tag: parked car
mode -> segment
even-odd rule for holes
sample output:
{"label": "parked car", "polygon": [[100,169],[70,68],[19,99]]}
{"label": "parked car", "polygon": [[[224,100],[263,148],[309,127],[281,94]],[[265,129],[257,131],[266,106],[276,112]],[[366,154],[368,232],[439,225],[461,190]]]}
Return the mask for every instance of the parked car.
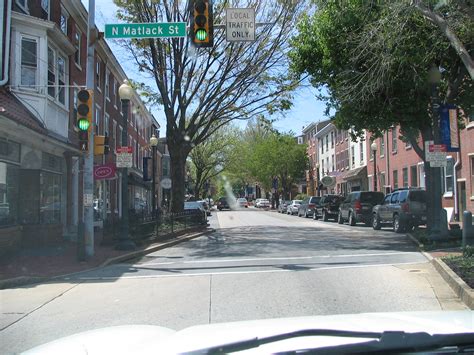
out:
{"label": "parked car", "polygon": [[339,206],[341,202],[342,202],[344,198],[342,196],[338,195],[329,194],[322,197],[318,204],[316,205],[315,212],[312,217],[315,219],[323,218],[323,221],[327,221],[331,218],[337,220],[339,210]]}
{"label": "parked car", "polygon": [[426,223],[427,219],[426,211],[427,211],[426,203],[427,199],[427,195],[425,190],[417,189],[399,189],[386,196],[382,203],[374,207],[373,210],[372,223],[373,229],[378,230],[385,224],[392,225],[394,231],[400,233]]}
{"label": "parked car", "polygon": [[220,212],[221,211],[224,209],[230,209],[230,206],[226,198],[225,197],[221,197],[217,202],[217,208]]}
{"label": "parked car", "polygon": [[211,215],[211,211],[209,206],[208,201],[204,200],[200,200],[196,202],[201,203],[207,215],[209,216]]}
{"label": "parked car", "polygon": [[237,206],[241,208],[248,208],[248,202],[246,198],[238,198],[237,201]]}
{"label": "parked car", "polygon": [[255,206],[258,208],[269,208],[271,205],[269,200],[261,198],[262,199],[257,199],[256,202]]}
{"label": "parked car", "polygon": [[298,209],[298,217],[302,217],[304,216],[305,218],[312,217],[316,206],[319,202],[321,198],[322,197],[316,196],[309,196],[302,200],[302,201]]}
{"label": "parked car", "polygon": [[337,222],[342,225],[347,220],[352,227],[357,223],[362,222],[369,226],[372,224],[372,210],[374,206],[381,203],[384,199],[384,195],[382,192],[370,191],[358,191],[349,193],[344,200],[340,204]]}
{"label": "parked car", "polygon": [[205,208],[204,207],[201,202],[195,201],[188,201],[184,203],[184,210],[187,211],[197,211],[201,212],[205,214],[206,212]]}
{"label": "parked car", "polygon": [[289,200],[284,200],[282,201],[281,201],[278,207],[278,212],[281,213],[286,213],[287,211],[287,209],[288,205],[292,202]]}
{"label": "parked car", "polygon": [[287,207],[287,214],[293,215],[297,213],[298,213],[298,209],[300,204],[301,204],[302,200],[292,200],[288,206]]}

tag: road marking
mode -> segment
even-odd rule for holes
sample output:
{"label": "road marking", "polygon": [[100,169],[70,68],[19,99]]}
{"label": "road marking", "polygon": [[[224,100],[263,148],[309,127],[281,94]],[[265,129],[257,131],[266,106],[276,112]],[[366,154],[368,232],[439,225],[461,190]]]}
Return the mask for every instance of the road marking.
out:
{"label": "road marking", "polygon": [[236,262],[259,261],[286,260],[304,260],[318,258],[332,258],[355,257],[376,256],[395,255],[416,254],[420,254],[417,252],[389,252],[385,253],[380,253],[358,254],[327,255],[306,256],[284,257],[253,258],[237,259],[222,259],[200,260],[192,260],[177,262],[159,262],[161,263],[150,262],[138,264],[132,264],[141,266],[146,265],[150,266],[155,265],[183,264],[198,263],[223,263]]}
{"label": "road marking", "polygon": [[129,276],[107,277],[80,277],[79,280],[85,280],[83,281],[94,280],[108,280],[131,279],[139,279],[162,278],[185,277],[218,275],[249,274],[271,273],[288,272],[315,271],[337,269],[365,268],[376,267],[382,267],[404,265],[412,265],[424,263],[428,263],[428,261],[423,262],[419,261],[414,262],[410,262],[387,264],[378,264],[358,265],[344,266],[326,267],[316,268],[304,270],[286,270],[281,269],[269,270],[241,271],[214,272],[196,273],[183,274],[163,275],[139,275]]}

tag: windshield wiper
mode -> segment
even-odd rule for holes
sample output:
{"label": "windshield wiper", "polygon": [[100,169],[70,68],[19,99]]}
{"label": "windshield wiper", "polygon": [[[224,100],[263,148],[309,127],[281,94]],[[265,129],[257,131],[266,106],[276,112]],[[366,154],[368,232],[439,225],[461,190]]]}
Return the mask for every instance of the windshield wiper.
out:
{"label": "windshield wiper", "polygon": [[303,353],[308,352],[316,354],[341,353],[348,353],[400,351],[414,351],[436,349],[449,346],[456,346],[458,347],[474,345],[474,333],[440,334],[431,335],[423,332],[412,333],[408,333],[401,331],[367,332],[337,330],[325,329],[307,329],[270,336],[262,338],[253,338],[240,341],[202,349],[184,353],[187,354],[222,354],[236,352],[259,347],[259,346],[280,341],[299,337],[318,336],[323,336],[349,338],[364,338],[377,339],[366,342],[360,342],[353,344],[346,344],[334,346],[306,349],[302,349],[280,353],[282,354]]}

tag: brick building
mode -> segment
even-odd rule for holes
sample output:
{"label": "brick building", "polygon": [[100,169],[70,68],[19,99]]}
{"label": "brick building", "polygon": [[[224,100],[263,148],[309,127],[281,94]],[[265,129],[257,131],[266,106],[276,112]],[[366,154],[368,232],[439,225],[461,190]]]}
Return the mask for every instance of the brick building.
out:
{"label": "brick building", "polygon": [[[9,81],[0,90],[0,166],[0,235],[19,235],[22,245],[33,245],[75,236],[78,222],[82,214],[82,190],[83,182],[75,123],[78,91],[85,87],[87,40],[87,11],[80,1],[65,0],[31,1],[12,1]],[[124,127],[121,103],[117,89],[127,76],[103,38],[96,41],[94,97],[95,133],[109,137],[110,153],[105,156],[95,156],[94,165],[115,164],[115,148],[120,145],[121,132],[126,129],[129,136],[129,145],[133,147],[133,168],[129,170],[129,209],[151,209],[151,184],[143,181],[143,158],[152,155],[148,142],[153,131],[160,127],[136,93],[131,98],[128,127]],[[94,184],[95,216],[99,226],[101,220],[121,215],[120,176],[120,172],[109,180],[97,180]]]}

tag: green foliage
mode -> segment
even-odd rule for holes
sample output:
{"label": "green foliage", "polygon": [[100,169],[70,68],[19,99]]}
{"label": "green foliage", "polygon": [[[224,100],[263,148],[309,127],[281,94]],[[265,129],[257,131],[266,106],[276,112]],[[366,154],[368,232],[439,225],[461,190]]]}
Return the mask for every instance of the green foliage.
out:
{"label": "green foliage", "polygon": [[[456,52],[437,27],[429,22],[413,7],[403,1],[372,2],[360,0],[348,0],[343,3],[339,1],[315,1],[319,8],[313,16],[304,16],[298,26],[299,34],[293,38],[290,56],[293,72],[298,75],[305,73],[310,75],[313,86],[328,88],[330,95],[325,98],[328,107],[336,109],[335,121],[338,127],[346,129],[353,128],[357,131],[365,129],[378,133],[398,124],[402,127],[421,131],[434,125],[429,109],[431,90],[427,72],[434,63],[443,69],[443,79],[439,86],[442,100],[459,105],[466,111],[472,110],[474,102],[472,84]],[[467,23],[459,27],[459,35],[468,48],[472,48],[474,41],[474,32],[466,31],[473,26]]]}
{"label": "green foliage", "polygon": [[301,194],[296,195],[294,199],[297,200],[302,200],[307,197],[307,195],[303,193],[299,193]]}
{"label": "green foliage", "polygon": [[467,258],[468,257],[474,257],[474,246],[468,246],[470,245],[463,247],[463,256]]}

